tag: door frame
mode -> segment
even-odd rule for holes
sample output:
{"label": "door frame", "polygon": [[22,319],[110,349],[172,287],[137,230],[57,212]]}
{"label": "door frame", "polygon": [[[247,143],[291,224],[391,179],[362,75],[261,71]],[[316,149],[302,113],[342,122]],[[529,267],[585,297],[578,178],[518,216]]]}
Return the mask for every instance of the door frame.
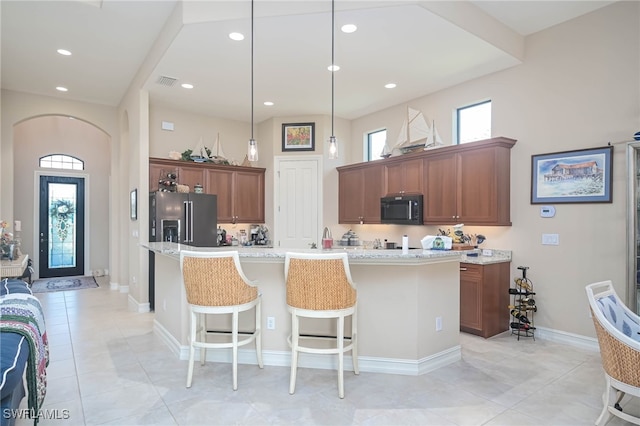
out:
{"label": "door frame", "polygon": [[[91,269],[90,264],[90,242],[91,238],[90,225],[90,211],[89,207],[90,203],[89,189],[90,185],[90,175],[85,173],[66,172],[55,169],[41,169],[35,171],[34,182],[34,198],[33,203],[34,207],[32,220],[33,238],[32,244],[33,250],[39,250],[39,224],[40,202],[40,176],[68,177],[84,179],[84,216],[85,220],[84,239],[84,270],[83,275],[87,275]],[[34,261],[33,265],[35,276],[34,278],[39,278],[39,262]],[[38,258],[35,253],[32,256],[33,260]]]}
{"label": "door frame", "polygon": [[284,161],[316,161],[318,166],[318,173],[317,177],[318,183],[318,198],[317,202],[319,213],[317,236],[319,242],[322,236],[324,219],[323,206],[323,177],[324,173],[323,164],[323,155],[297,155],[295,156],[281,155],[279,156],[274,156],[273,166],[274,174],[273,178],[274,222],[274,229],[271,237],[273,245],[278,241],[280,216],[278,210],[280,197],[279,190],[279,182],[280,163]]}
{"label": "door frame", "polygon": [[638,207],[640,202],[640,198],[638,180],[638,175],[640,164],[637,159],[640,155],[640,142],[629,142],[627,146],[626,160],[627,160],[627,254],[627,293],[625,298],[625,302],[630,309],[637,314],[640,313],[640,296],[638,296],[637,271],[640,267],[638,246],[640,243],[640,233],[638,229],[640,222]]}

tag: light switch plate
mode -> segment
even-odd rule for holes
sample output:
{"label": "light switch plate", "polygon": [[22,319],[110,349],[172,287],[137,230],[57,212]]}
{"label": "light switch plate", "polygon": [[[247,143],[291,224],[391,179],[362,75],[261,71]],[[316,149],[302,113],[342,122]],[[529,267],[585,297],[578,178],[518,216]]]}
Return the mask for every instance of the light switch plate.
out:
{"label": "light switch plate", "polygon": [[485,256],[491,256],[493,255],[493,251],[490,249],[482,249],[482,255]]}
{"label": "light switch plate", "polygon": [[174,124],[173,122],[163,121],[161,123],[161,129],[164,130],[170,131],[174,131]]}
{"label": "light switch plate", "polygon": [[559,245],[559,234],[542,234],[542,244],[545,245]]}

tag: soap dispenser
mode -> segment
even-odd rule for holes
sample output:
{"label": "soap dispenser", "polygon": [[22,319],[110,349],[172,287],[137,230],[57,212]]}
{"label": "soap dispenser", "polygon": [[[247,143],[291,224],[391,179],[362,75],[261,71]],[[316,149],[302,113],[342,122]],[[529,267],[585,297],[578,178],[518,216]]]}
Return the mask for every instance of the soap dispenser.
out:
{"label": "soap dispenser", "polygon": [[322,240],[322,248],[325,249],[331,249],[333,244],[333,239],[331,233],[331,232],[328,227],[325,227],[324,230]]}

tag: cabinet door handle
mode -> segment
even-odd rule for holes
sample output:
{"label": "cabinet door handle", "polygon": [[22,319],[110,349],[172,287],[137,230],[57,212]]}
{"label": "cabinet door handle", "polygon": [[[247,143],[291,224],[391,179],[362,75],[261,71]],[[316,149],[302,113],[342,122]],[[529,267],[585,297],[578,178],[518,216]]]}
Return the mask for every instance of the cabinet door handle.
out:
{"label": "cabinet door handle", "polygon": [[467,271],[467,268],[460,268],[459,270],[462,272],[463,271]]}

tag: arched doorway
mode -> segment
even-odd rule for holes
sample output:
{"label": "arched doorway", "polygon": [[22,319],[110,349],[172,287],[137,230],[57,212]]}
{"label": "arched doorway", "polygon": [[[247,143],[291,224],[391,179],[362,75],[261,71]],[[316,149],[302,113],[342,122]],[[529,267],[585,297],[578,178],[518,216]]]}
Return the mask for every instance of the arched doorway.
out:
{"label": "arched doorway", "polygon": [[[22,252],[27,253],[33,259],[36,278],[40,277],[41,271],[47,276],[61,276],[82,275],[108,270],[109,266],[109,250],[110,222],[109,218],[110,192],[110,137],[103,131],[90,123],[73,117],[57,115],[48,115],[30,118],[15,124],[13,129],[14,165],[14,218],[22,220]],[[55,272],[48,271],[49,267],[40,258],[41,235],[44,231],[40,229],[41,211],[48,214],[51,206],[40,200],[41,176],[68,177],[84,180],[84,223],[77,261],[82,260],[84,265],[75,270],[63,268]],[[40,158],[54,154],[64,154],[80,159],[84,162],[84,170],[72,170],[64,168],[42,168],[39,163]]]}

